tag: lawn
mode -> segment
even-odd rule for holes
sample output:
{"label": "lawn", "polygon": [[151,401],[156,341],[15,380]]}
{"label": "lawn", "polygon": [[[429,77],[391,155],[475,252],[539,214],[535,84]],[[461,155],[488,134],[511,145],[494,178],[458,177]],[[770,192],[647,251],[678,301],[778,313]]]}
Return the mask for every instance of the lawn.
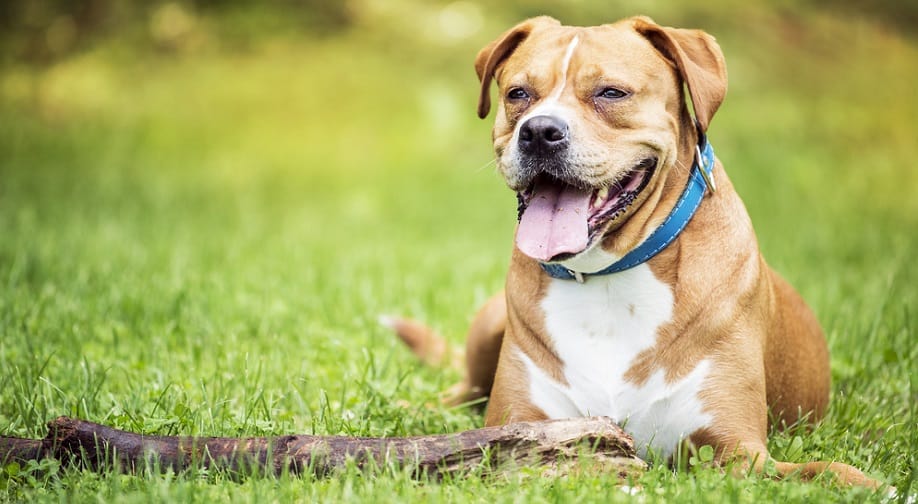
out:
{"label": "lawn", "polygon": [[[495,174],[487,121],[475,118],[476,83],[470,64],[477,49],[532,9],[508,8],[494,13],[466,2],[443,8],[419,3],[366,1],[347,29],[330,34],[239,27],[241,14],[193,17],[182,37],[157,46],[135,30],[105,35],[53,61],[39,64],[4,57],[0,75],[0,436],[44,437],[46,420],[64,414],[143,433],[242,436],[300,433],[390,436],[455,432],[481,426],[482,415],[470,409],[441,407],[437,395],[459,378],[457,371],[424,368],[376,322],[380,313],[400,313],[431,322],[458,346],[473,311],[503,283],[515,220],[516,199]],[[823,323],[832,353],[832,406],[816,430],[776,433],[769,444],[774,456],[791,461],[826,459],[848,462],[914,496],[918,490],[918,350],[915,319],[918,315],[918,125],[918,42],[881,19],[809,7],[794,11],[765,5],[690,7],[658,1],[650,11],[563,1],[544,8],[569,23],[596,23],[647,11],[663,24],[702,27],[716,35],[727,57],[731,90],[710,131],[711,141],[751,213],[766,259],[801,291]],[[423,501],[542,502],[632,500],[612,477],[589,473],[547,478],[527,469],[499,477],[417,482],[395,468],[364,475],[353,469],[332,477],[240,477],[197,470],[179,474],[93,474],[46,462],[39,466],[0,468],[0,499],[32,501]],[[677,473],[659,464],[636,481],[644,500],[703,502],[844,501],[882,500],[866,491],[758,478],[736,479],[703,467]]]}

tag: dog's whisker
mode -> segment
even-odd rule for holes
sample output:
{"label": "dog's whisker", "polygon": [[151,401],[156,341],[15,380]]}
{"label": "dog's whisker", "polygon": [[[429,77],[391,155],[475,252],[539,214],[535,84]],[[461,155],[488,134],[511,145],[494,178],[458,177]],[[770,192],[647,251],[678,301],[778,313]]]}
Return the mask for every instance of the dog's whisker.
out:
{"label": "dog's whisker", "polygon": [[494,157],[474,170],[473,173],[480,173],[486,169],[490,167],[497,167],[498,163],[498,158]]}

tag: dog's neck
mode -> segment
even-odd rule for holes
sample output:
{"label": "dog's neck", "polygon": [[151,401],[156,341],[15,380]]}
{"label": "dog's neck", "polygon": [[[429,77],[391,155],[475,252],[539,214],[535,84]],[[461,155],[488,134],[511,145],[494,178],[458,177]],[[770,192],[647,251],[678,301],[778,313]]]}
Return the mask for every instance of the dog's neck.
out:
{"label": "dog's neck", "polygon": [[550,276],[557,279],[574,280],[583,283],[588,277],[612,274],[632,268],[647,261],[663,250],[676,239],[694,215],[706,194],[717,190],[712,177],[715,163],[713,149],[703,133],[699,131],[693,157],[692,167],[685,187],[669,214],[657,228],[652,232],[637,246],[621,257],[605,250],[600,243],[582,254],[570,259],[556,263],[540,263],[543,270]]}

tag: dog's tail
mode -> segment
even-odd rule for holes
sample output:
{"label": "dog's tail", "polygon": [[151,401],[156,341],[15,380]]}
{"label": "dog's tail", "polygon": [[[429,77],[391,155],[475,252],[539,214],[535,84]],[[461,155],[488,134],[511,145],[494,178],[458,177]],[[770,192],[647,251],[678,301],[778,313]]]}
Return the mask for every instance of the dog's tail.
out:
{"label": "dog's tail", "polygon": [[399,337],[421,361],[430,366],[439,367],[450,364],[447,359],[453,356],[446,339],[431,328],[422,323],[411,319],[383,315],[378,318],[380,324],[394,331]]}
{"label": "dog's tail", "polygon": [[445,338],[429,327],[417,321],[398,317],[384,316],[378,318],[381,324],[391,329],[405,342],[415,355],[428,365],[453,368],[463,373],[464,379],[458,384],[447,391],[444,402],[449,405],[457,405],[474,402],[482,404],[481,399],[488,396],[492,388],[507,322],[507,312],[505,294],[501,291],[490,298],[479,311],[472,322],[466,338],[465,352],[450,345]]}

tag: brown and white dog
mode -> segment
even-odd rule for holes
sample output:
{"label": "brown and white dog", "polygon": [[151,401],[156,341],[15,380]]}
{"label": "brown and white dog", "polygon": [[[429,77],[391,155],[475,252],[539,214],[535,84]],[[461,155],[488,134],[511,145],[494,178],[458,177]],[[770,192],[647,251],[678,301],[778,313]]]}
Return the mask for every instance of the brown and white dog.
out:
{"label": "brown and white dog", "polygon": [[[719,161],[714,162],[713,180],[693,216],[675,240],[643,263],[612,274],[594,275],[641,245],[672,212],[696,168],[696,149],[726,93],[727,79],[722,52],[712,37],[701,31],[663,27],[642,16],[596,27],[566,27],[550,17],[537,17],[517,25],[481,50],[474,65],[481,83],[479,117],[488,116],[492,79],[499,89],[493,141],[501,174],[520,199],[520,220],[505,289],[486,303],[470,327],[466,352],[467,379],[454,391],[453,404],[489,396],[486,425],[604,414],[623,424],[641,451],[671,457],[681,442],[715,447],[718,463],[732,462],[761,471],[769,459],[766,442],[769,420],[785,425],[820,419],[827,405],[830,379],[827,345],[816,318],[793,288],[768,267],[759,251],[750,218]],[[774,462],[779,475],[797,473],[806,479],[830,470],[844,483],[876,487],[881,485],[847,464],[821,462],[800,464]],[[435,361],[445,351],[443,340],[419,323],[391,319],[392,328],[423,358]],[[554,278],[542,266],[552,263],[575,278]],[[683,89],[688,89],[691,111]]]}

